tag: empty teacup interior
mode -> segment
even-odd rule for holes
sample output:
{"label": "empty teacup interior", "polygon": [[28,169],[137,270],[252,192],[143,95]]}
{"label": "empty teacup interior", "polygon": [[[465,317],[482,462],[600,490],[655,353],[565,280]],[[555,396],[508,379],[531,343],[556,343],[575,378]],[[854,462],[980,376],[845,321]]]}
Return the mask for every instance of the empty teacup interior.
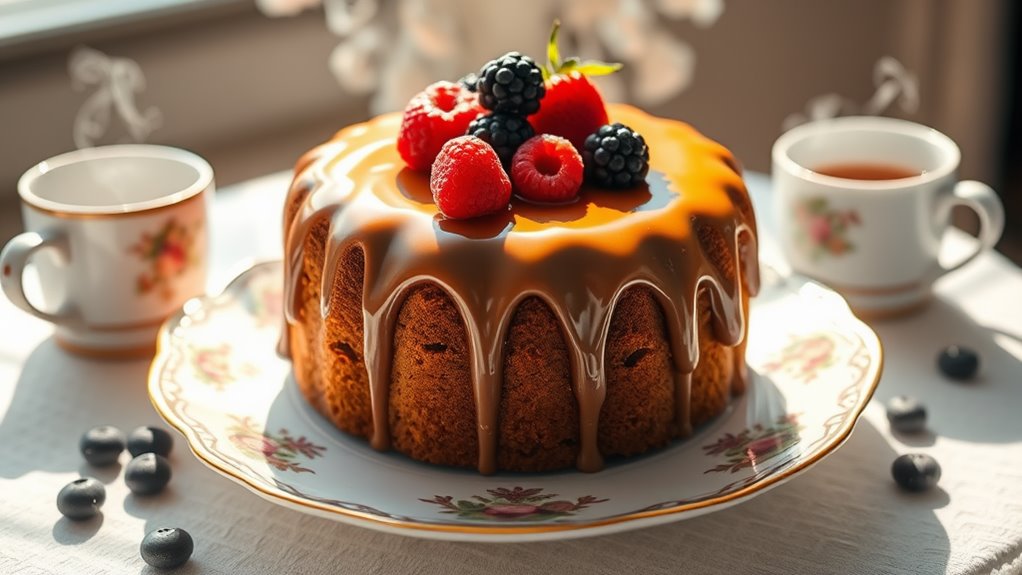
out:
{"label": "empty teacup interior", "polygon": [[122,213],[144,210],[171,204],[199,193],[210,185],[213,173],[206,162],[190,152],[169,147],[142,145],[130,145],[85,149],[55,157],[40,164],[25,174],[19,186],[22,197],[28,203],[40,208],[73,213]]}

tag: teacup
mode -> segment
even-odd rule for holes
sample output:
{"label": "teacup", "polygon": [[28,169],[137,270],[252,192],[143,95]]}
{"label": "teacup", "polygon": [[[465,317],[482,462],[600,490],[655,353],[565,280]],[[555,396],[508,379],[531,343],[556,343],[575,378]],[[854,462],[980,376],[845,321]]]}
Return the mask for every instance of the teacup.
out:
{"label": "teacup", "polygon": [[[1004,225],[1003,206],[991,187],[976,181],[957,181],[956,175],[961,151],[949,137],[931,128],[910,121],[881,117],[845,117],[813,122],[792,129],[777,140],[772,149],[775,219],[783,252],[794,270],[823,281],[844,295],[854,310],[871,317],[898,315],[921,307],[928,301],[935,280],[969,262],[999,241]],[[949,227],[952,207],[963,204],[979,215],[978,247],[967,256],[953,263],[941,262],[939,257],[943,240]]]}
{"label": "teacup", "polygon": [[[23,310],[56,325],[55,341],[65,349],[84,355],[106,357],[137,357],[152,354],[159,325],[185,301],[204,292],[207,272],[207,205],[214,191],[213,171],[207,162],[198,156],[182,149],[151,145],[117,145],[78,150],[48,159],[29,169],[18,182],[26,232],[12,238],[0,254],[0,286],[11,301]],[[31,259],[38,278],[38,297],[28,297],[24,272]]]}

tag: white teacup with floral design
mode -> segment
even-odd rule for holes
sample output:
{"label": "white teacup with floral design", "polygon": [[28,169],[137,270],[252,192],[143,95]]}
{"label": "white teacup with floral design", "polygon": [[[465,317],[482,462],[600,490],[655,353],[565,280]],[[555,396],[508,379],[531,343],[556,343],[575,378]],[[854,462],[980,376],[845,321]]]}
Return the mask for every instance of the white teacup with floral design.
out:
{"label": "white teacup with floral design", "polygon": [[[984,250],[992,248],[1003,232],[1004,216],[1000,200],[990,187],[977,181],[958,181],[955,174],[960,162],[960,150],[948,136],[920,124],[885,117],[844,117],[813,122],[792,129],[777,140],[772,149],[775,216],[782,249],[794,270],[823,281],[844,295],[856,311],[873,316],[895,315],[917,309],[927,302],[935,279],[966,264]],[[978,213],[980,225],[978,246],[971,254],[954,262],[939,261],[942,242],[950,223],[951,209],[960,204]],[[862,172],[861,179],[834,176],[843,172]],[[903,177],[880,179],[884,170]]]}
{"label": "white teacup with floral design", "polygon": [[[66,349],[85,355],[105,357],[145,356],[154,350],[157,329],[164,319],[189,299],[205,292],[207,265],[207,206],[214,189],[213,171],[207,162],[189,151],[154,145],[117,145],[78,150],[43,161],[26,172],[18,182],[26,231],[12,239],[0,254],[0,285],[9,299],[25,311],[57,325],[55,340]],[[26,294],[24,273],[30,259],[38,277],[38,298]]]}

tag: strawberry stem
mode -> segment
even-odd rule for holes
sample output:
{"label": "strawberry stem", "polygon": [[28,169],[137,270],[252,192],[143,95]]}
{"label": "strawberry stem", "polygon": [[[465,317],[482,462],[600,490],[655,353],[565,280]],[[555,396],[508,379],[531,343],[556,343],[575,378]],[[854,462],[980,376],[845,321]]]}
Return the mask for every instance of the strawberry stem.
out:
{"label": "strawberry stem", "polygon": [[610,63],[593,60],[582,61],[575,56],[562,61],[559,51],[558,42],[558,37],[560,26],[559,20],[555,19],[551,31],[547,48],[547,63],[541,70],[545,81],[557,74],[568,74],[572,72],[578,72],[586,76],[599,76],[612,74],[624,66],[620,63]]}

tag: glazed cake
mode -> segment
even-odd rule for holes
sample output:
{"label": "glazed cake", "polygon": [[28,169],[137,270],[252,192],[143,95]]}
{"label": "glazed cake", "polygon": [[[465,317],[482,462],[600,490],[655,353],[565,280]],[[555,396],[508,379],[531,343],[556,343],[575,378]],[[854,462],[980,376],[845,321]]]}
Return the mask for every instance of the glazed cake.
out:
{"label": "glazed cake", "polygon": [[758,288],[755,217],[737,163],[728,150],[680,122],[656,118],[629,106],[610,105],[609,117],[644,134],[650,152],[646,184],[627,190],[603,190],[584,184],[575,203],[557,206],[533,204],[514,198],[508,211],[469,220],[449,220],[440,215],[431,195],[429,175],[407,169],[395,146],[402,115],[387,115],[341,130],[333,140],[310,151],[298,163],[285,208],[285,329],[281,350],[292,359],[295,381],[310,404],[343,431],[367,438],[375,449],[393,449],[420,461],[480,470],[544,471],[572,467],[591,472],[603,468],[605,458],[639,454],[663,446],[724,411],[731,397],[744,391],[747,381],[744,353],[748,299]]}

